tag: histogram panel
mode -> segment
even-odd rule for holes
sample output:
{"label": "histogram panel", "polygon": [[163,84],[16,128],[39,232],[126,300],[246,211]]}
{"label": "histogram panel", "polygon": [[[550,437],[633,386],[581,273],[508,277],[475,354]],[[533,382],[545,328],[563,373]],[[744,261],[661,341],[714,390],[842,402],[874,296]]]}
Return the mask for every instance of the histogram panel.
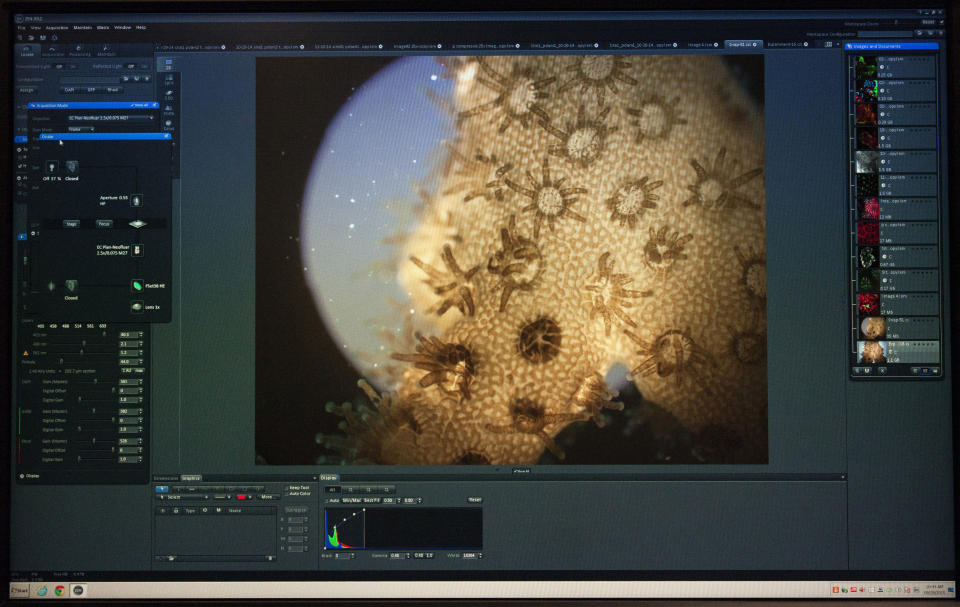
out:
{"label": "histogram panel", "polygon": [[325,509],[326,534],[325,547],[331,549],[482,549],[483,521],[482,508],[476,507],[456,508],[329,508]]}

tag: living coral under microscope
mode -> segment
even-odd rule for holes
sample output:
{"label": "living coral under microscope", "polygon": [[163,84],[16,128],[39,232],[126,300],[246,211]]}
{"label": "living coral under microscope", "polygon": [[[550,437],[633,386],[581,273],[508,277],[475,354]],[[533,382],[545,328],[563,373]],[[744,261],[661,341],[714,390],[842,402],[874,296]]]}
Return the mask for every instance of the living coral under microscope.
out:
{"label": "living coral under microscope", "polygon": [[[688,55],[598,56],[504,56],[440,58],[442,77],[452,82],[450,98],[443,100],[455,124],[455,135],[440,152],[440,186],[420,198],[414,228],[394,239],[393,271],[410,298],[396,308],[415,312],[418,324],[401,335],[384,342],[388,363],[367,370],[359,385],[366,397],[349,403],[330,402],[316,414],[340,417],[338,429],[320,433],[316,439],[330,454],[325,460],[356,464],[527,464],[565,461],[567,453],[557,436],[580,432],[586,441],[615,416],[629,416],[639,401],[653,403],[692,435],[724,437],[729,452],[723,461],[758,464],[767,462],[766,268],[763,111],[720,58]],[[594,438],[597,452],[607,448],[602,438]]]}

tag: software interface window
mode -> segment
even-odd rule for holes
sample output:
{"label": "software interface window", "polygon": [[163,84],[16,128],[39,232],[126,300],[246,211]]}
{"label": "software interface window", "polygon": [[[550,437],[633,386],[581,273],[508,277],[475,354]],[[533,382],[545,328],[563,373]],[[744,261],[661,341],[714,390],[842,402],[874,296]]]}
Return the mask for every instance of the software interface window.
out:
{"label": "software interface window", "polygon": [[644,13],[13,14],[13,312],[11,597],[324,596],[543,596],[577,592],[598,596],[675,596],[955,597],[955,560],[944,9],[930,8],[843,11]]}

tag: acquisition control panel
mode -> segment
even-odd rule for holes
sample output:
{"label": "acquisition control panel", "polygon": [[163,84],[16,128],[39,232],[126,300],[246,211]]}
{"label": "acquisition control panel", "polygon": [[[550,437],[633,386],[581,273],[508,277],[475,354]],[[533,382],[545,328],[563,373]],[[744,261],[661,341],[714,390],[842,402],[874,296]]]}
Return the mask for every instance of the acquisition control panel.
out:
{"label": "acquisition control panel", "polygon": [[179,76],[172,59],[156,58],[151,44],[64,44],[53,32],[14,46],[19,73],[15,83],[14,156],[14,254],[15,358],[18,369],[15,391],[16,481],[33,484],[106,483],[146,483],[148,479],[150,357],[151,325],[171,321],[173,185],[178,176]]}

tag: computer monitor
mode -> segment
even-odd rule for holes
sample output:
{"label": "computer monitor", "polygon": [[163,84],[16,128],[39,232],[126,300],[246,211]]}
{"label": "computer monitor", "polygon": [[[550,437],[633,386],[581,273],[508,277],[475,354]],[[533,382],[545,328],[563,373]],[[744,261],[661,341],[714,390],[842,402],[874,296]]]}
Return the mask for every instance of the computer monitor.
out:
{"label": "computer monitor", "polygon": [[783,9],[531,10],[496,12],[465,6],[143,4],[9,5],[5,51],[11,55],[5,216],[9,321],[9,598],[169,599],[242,598],[956,598],[956,436],[952,383],[949,119],[956,72],[947,5],[932,3]]}

